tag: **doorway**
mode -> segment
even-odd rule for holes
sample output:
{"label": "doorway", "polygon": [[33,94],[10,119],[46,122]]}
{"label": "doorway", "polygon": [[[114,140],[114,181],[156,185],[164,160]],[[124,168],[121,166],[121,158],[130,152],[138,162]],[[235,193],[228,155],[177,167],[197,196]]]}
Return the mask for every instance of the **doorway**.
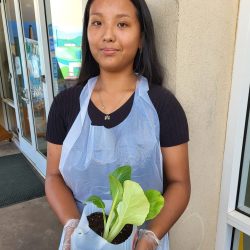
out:
{"label": "doorway", "polygon": [[[14,108],[17,127],[18,140],[20,149],[33,164],[42,175],[45,176],[46,166],[46,156],[47,152],[45,136],[46,130],[46,118],[48,113],[49,103],[48,93],[50,89],[47,85],[49,83],[50,73],[49,69],[45,67],[44,45],[46,49],[46,43],[42,36],[42,22],[46,22],[43,10],[43,5],[39,4],[38,0],[5,0],[1,2],[1,13],[3,21],[3,27],[5,35],[8,67],[4,70],[8,85],[12,90],[12,108]],[[9,119],[10,115],[6,115],[6,119]]]}

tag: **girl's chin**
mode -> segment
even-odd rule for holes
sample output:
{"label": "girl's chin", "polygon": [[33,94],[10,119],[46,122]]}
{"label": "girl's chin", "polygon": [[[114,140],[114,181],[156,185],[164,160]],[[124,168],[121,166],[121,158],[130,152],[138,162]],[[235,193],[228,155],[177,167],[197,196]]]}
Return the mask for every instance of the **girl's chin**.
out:
{"label": "girl's chin", "polygon": [[130,64],[126,64],[122,63],[122,64],[117,62],[113,62],[111,63],[99,63],[100,70],[106,71],[109,72],[115,72],[128,71],[126,70],[131,69],[133,72],[133,64],[129,63]]}

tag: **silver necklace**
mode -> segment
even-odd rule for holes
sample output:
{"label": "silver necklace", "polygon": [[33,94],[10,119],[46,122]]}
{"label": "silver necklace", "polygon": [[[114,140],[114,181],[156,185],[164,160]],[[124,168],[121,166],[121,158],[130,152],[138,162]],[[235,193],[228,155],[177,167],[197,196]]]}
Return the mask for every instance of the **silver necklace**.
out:
{"label": "silver necklace", "polygon": [[[111,118],[110,113],[106,113],[105,110],[106,109],[102,99],[101,96],[100,92],[101,88],[99,86],[99,89],[98,94],[101,105],[101,110],[102,108],[104,115],[105,113],[104,120],[110,120]],[[120,104],[125,97],[125,95],[123,96],[122,97],[118,103],[117,106]]]}
{"label": "silver necklace", "polygon": [[104,113],[105,113],[104,120],[110,120],[110,114],[107,114],[105,111],[105,107],[102,100],[100,92],[99,93],[100,89],[98,92],[99,99],[101,104],[101,107]]}

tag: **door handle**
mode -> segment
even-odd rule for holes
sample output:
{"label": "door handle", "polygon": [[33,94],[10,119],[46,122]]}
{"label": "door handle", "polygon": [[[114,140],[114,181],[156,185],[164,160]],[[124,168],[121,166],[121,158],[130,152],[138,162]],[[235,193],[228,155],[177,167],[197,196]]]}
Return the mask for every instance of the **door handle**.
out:
{"label": "door handle", "polygon": [[21,99],[27,103],[28,105],[29,103],[29,99],[22,96],[21,95]]}
{"label": "door handle", "polygon": [[11,81],[12,77],[12,75],[9,71],[8,76],[8,81]]}
{"label": "door handle", "polygon": [[28,99],[28,90],[27,89],[23,89],[22,92],[23,93],[25,98]]}
{"label": "door handle", "polygon": [[45,84],[46,84],[46,79],[45,75],[41,75],[40,77],[40,81]]}

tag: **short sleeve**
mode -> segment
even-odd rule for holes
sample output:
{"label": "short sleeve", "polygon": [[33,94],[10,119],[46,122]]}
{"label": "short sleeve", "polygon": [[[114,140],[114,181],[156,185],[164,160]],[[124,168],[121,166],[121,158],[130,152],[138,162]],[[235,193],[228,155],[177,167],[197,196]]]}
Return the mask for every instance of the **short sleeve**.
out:
{"label": "short sleeve", "polygon": [[177,99],[170,91],[165,88],[161,86],[151,86],[149,92],[149,96],[157,112],[159,120],[160,126],[160,143],[161,147],[169,147],[174,146],[185,143],[189,141],[189,135],[188,124],[187,120],[186,115],[181,105]]}
{"label": "short sleeve", "polygon": [[49,142],[62,145],[67,133],[66,129],[65,122],[62,115],[60,102],[60,96],[58,96],[54,98],[54,99],[49,112],[47,125],[46,136],[46,140]]}
{"label": "short sleeve", "polygon": [[188,124],[187,120],[186,115],[181,105],[173,94],[170,93],[168,102],[164,102],[164,103],[161,110],[160,117],[160,142],[162,147],[169,147],[179,145],[185,143],[189,141],[189,133]]}

